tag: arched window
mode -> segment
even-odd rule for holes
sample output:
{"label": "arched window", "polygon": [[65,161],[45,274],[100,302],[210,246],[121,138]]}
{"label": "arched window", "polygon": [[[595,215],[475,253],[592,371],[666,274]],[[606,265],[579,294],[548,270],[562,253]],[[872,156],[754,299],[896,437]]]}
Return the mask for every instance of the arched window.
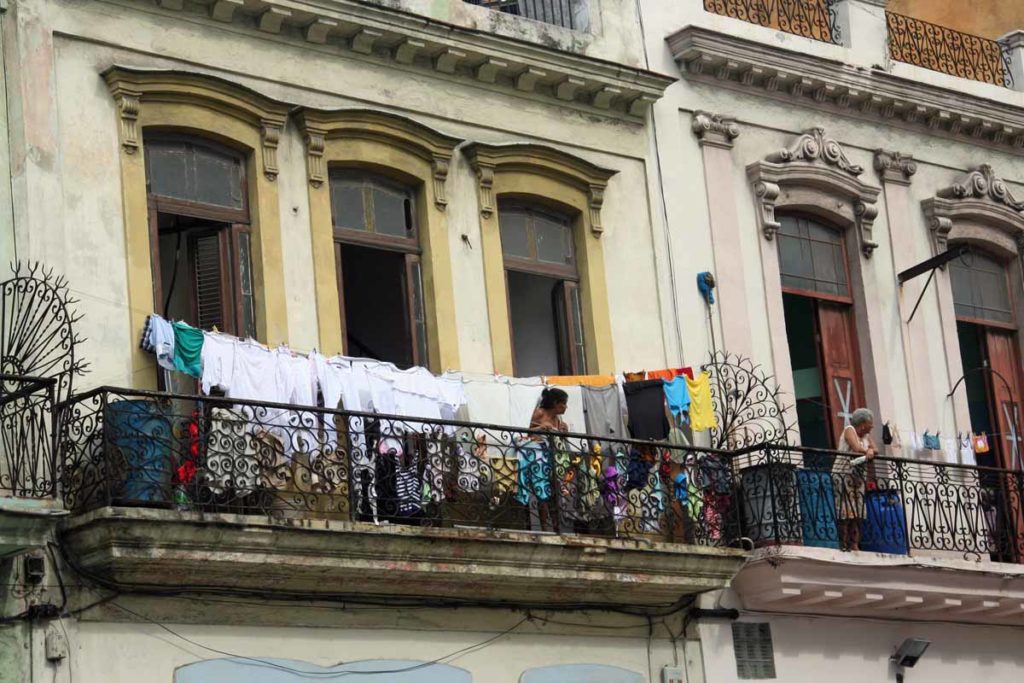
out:
{"label": "arched window", "polygon": [[503,259],[505,267],[515,373],[523,376],[570,374],[586,374],[586,363],[580,297],[571,217],[549,209],[520,201],[502,201],[499,205],[499,221]]}
{"label": "arched window", "polygon": [[975,250],[963,257],[950,262],[949,267],[956,317],[961,320],[976,321],[981,324],[1011,325],[1014,321],[1006,268],[1001,262],[982,252]]}
{"label": "arched window", "polygon": [[385,177],[366,171],[341,168],[331,170],[329,178],[334,239],[342,320],[345,333],[345,348],[348,353],[391,362],[403,367],[427,364],[427,334],[414,190]]}
{"label": "arched window", "polygon": [[788,347],[793,372],[797,414],[802,445],[834,449],[853,409],[862,404],[863,396],[853,318],[853,305],[844,236],[841,232],[810,217],[799,215],[780,215],[777,241]]}
{"label": "arched window", "polygon": [[166,318],[182,320],[202,329],[217,329],[242,336],[256,336],[251,269],[249,220],[244,157],[230,148],[202,138],[159,133],[145,135],[144,150],[154,272],[154,291],[159,313]]}

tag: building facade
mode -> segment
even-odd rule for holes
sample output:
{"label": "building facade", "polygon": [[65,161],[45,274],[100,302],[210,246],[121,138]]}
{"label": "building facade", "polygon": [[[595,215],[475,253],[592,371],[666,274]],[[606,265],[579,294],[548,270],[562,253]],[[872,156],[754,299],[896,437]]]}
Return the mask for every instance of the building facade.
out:
{"label": "building facade", "polygon": [[[909,678],[1015,680],[1024,615],[1024,493],[1019,446],[1024,222],[1024,40],[1007,24],[1002,41],[925,28],[880,0],[762,3],[739,0],[521,0],[514,2],[311,0],[11,0],[0,8],[4,91],[0,161],[0,246],[4,272],[4,470],[0,470],[0,545],[8,593],[0,626],[0,681],[293,680],[692,682],[774,678],[793,681],[903,676],[890,657],[908,637],[932,643]],[[615,509],[557,525],[497,484],[523,485],[524,432],[470,417],[496,472],[495,449],[521,469],[493,475],[494,496],[445,500],[425,524],[381,524],[358,486],[373,464],[359,458],[351,404],[286,413],[256,400],[241,440],[256,473],[197,480],[205,498],[183,501],[171,479],[127,493],[124,453],[160,449],[217,462],[210,446],[219,423],[185,401],[196,380],[164,372],[138,341],[151,313],[272,346],[490,377],[611,376],[641,368],[707,368],[718,427],[657,448],[665,468],[638,484],[619,514],[615,478],[599,463],[592,488],[564,477],[561,495]],[[855,492],[832,454],[854,410],[874,411],[873,439],[884,447]],[[322,433],[348,429],[350,447],[307,451],[311,414]],[[625,436],[593,433],[572,451],[574,465]],[[285,431],[283,453],[264,460],[254,432]],[[839,524],[856,517],[862,550],[840,551]],[[161,406],[143,428],[112,405]],[[441,419],[419,447],[457,447]],[[231,400],[210,398],[206,410],[231,410]],[[654,446],[634,432],[629,453]],[[30,343],[59,351],[49,363]]]}

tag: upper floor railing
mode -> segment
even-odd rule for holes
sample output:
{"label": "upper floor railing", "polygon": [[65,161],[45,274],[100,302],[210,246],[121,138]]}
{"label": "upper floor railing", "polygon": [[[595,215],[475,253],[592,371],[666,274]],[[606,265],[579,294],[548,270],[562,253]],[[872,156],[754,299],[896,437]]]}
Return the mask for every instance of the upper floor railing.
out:
{"label": "upper floor railing", "polygon": [[703,0],[706,11],[828,43],[840,43],[842,38],[840,29],[837,24],[836,0]]}
{"label": "upper floor railing", "polygon": [[56,379],[20,375],[0,374],[0,496],[12,496],[30,498],[51,498],[57,495],[56,454],[57,424],[55,406]]}
{"label": "upper floor railing", "polygon": [[889,53],[892,59],[959,77],[1006,87],[1013,87],[1009,51],[997,41],[961,32],[917,19],[886,11]]}
{"label": "upper floor railing", "polygon": [[481,6],[505,13],[519,16],[545,23],[576,30],[589,30],[589,0],[463,0],[468,3]]}

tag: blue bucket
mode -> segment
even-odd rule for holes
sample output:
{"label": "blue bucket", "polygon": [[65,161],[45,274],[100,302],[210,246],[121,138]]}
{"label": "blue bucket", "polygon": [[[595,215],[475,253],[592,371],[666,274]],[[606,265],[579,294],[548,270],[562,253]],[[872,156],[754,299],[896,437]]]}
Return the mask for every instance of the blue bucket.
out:
{"label": "blue bucket", "polygon": [[172,441],[171,425],[155,402],[147,400],[120,400],[107,405],[104,417],[108,446],[120,456],[120,462],[115,462],[117,467],[124,470],[120,486],[112,492],[112,498],[122,503],[165,503],[171,501]]}

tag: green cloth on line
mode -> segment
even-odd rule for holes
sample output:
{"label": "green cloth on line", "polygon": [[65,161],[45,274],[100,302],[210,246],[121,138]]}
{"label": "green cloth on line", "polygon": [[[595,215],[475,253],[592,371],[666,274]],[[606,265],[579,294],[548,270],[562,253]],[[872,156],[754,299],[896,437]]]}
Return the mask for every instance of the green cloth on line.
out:
{"label": "green cloth on line", "polygon": [[180,321],[172,323],[175,341],[174,356],[174,365],[177,370],[199,379],[202,373],[201,355],[204,339],[202,331]]}

